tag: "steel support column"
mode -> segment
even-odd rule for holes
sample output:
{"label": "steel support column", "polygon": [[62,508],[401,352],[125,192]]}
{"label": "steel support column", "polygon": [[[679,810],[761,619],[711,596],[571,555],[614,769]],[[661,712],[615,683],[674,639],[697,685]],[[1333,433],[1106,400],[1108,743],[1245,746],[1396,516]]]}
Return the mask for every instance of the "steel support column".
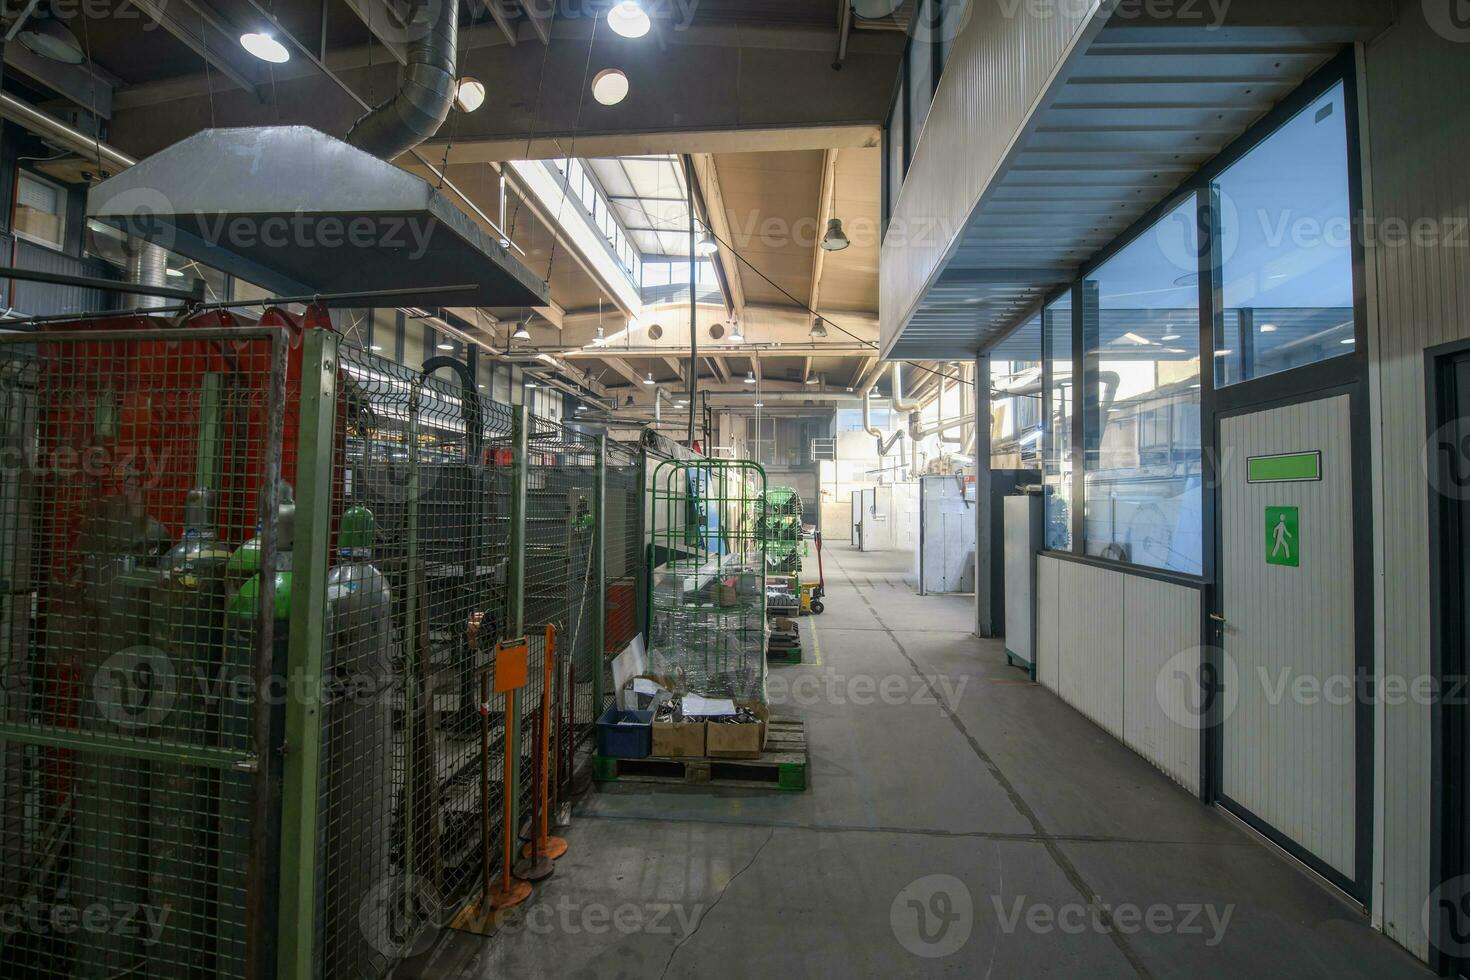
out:
{"label": "steel support column", "polygon": [[[337,386],[338,336],[329,330],[309,330],[304,337],[300,407],[295,529],[292,559],[292,583],[281,810],[281,838],[278,934],[278,976],[283,980],[308,980],[315,975],[319,805],[322,726],[320,689],[326,638],[326,585],[330,553],[333,442]],[[261,568],[261,576],[272,576],[274,569]],[[269,710],[269,706],[258,701],[256,710]]]}
{"label": "steel support column", "polygon": [[996,634],[996,620],[1001,610],[993,609],[992,596],[992,549],[1001,543],[992,540],[993,521],[991,487],[991,434],[990,355],[981,355],[976,358],[974,368],[974,384],[976,499],[974,510],[976,524],[975,545],[975,575],[976,635],[993,638]]}
{"label": "steel support column", "polygon": [[607,434],[598,435],[594,506],[594,555],[595,605],[594,636],[593,715],[595,720],[603,710],[605,677],[607,592],[606,566],[607,512]]}
{"label": "steel support column", "polygon": [[[512,482],[510,496],[510,540],[507,590],[508,638],[518,638],[526,635],[525,610],[527,524],[527,500],[531,414],[528,406],[523,403],[515,408],[512,431],[513,453]],[[520,790],[521,729],[524,706],[518,696],[514,701],[514,710],[507,714],[505,736],[511,743],[511,758],[517,761],[511,772],[505,774],[506,789],[512,801],[513,819],[509,827],[502,829],[505,834],[515,834],[521,825]]]}

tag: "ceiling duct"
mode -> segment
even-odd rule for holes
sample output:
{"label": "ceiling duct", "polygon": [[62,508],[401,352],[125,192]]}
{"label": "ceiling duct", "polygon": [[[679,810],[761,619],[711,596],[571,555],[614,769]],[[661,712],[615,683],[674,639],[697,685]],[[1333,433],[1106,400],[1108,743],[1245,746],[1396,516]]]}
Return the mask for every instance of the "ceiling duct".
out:
{"label": "ceiling duct", "polygon": [[[161,151],[94,187],[88,195],[88,216],[274,292],[292,294],[417,290],[413,300],[419,306],[537,307],[549,303],[549,289],[479,225],[426,182],[390,163],[436,133],[449,114],[455,91],[459,0],[425,0],[415,5],[402,29],[408,38],[398,92],[354,122],[345,141],[301,125],[205,130]],[[436,287],[475,284],[475,292],[436,292]]]}
{"label": "ceiling duct", "polygon": [[389,99],[356,120],[345,138],[349,144],[390,162],[435,134],[448,117],[456,91],[456,58],[459,0],[424,0],[414,7],[403,30],[410,39],[405,46],[406,61],[401,73],[399,90]]}

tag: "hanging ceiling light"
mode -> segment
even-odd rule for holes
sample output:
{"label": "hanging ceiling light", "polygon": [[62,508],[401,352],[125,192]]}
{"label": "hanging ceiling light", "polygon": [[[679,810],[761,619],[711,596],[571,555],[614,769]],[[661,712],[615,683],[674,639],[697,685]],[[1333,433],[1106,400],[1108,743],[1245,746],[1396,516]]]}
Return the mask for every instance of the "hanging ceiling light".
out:
{"label": "hanging ceiling light", "polygon": [[612,6],[607,15],[608,25],[614,32],[625,38],[636,39],[645,36],[651,30],[651,20],[640,3],[635,0],[624,0]]}
{"label": "hanging ceiling light", "polygon": [[699,254],[707,256],[715,254],[719,248],[719,244],[717,240],[707,228],[703,235],[699,240],[697,244],[697,250]]}
{"label": "hanging ceiling light", "polygon": [[437,345],[437,349],[445,351],[452,351],[456,349],[455,344],[445,340]]}
{"label": "hanging ceiling light", "polygon": [[738,319],[732,319],[729,339],[736,344],[743,344],[745,339],[740,325]]}
{"label": "hanging ceiling light", "polygon": [[825,338],[829,335],[824,322],[820,317],[816,317],[813,321],[809,334],[810,337],[816,339]]}
{"label": "hanging ceiling light", "polygon": [[819,375],[809,375],[804,383],[808,386],[814,386],[821,385],[823,382]]}
{"label": "hanging ceiling light", "polygon": [[764,407],[763,401],[758,399],[754,404],[755,408],[759,409]]}
{"label": "hanging ceiling light", "polygon": [[269,34],[257,32],[248,32],[241,35],[239,39],[241,45],[247,52],[260,59],[273,64],[281,64],[289,61],[290,55],[286,47],[279,41]]}
{"label": "hanging ceiling light", "polygon": [[596,329],[596,334],[592,341],[593,345],[603,345],[606,341],[604,326],[599,325]]}
{"label": "hanging ceiling light", "polygon": [[475,111],[483,105],[486,97],[486,89],[484,84],[476,78],[466,75],[457,82],[454,103],[455,108],[467,113]]}
{"label": "hanging ceiling light", "polygon": [[36,54],[55,62],[73,65],[83,63],[84,52],[74,33],[59,20],[52,17],[28,20],[16,36],[22,46]]}
{"label": "hanging ceiling light", "polygon": [[653,385],[656,383],[651,372],[647,372],[645,378],[642,382],[646,385]]}
{"label": "hanging ceiling light", "polygon": [[595,100],[605,106],[616,106],[627,97],[630,87],[628,78],[621,69],[609,68],[601,71],[594,77],[591,86],[591,92]]}
{"label": "hanging ceiling light", "polygon": [[628,394],[624,403],[625,407],[633,407],[635,403],[634,395]]}
{"label": "hanging ceiling light", "polygon": [[750,370],[744,379],[744,383],[750,385],[756,384],[756,379],[752,370]]}
{"label": "hanging ceiling light", "polygon": [[526,322],[518,322],[514,331],[511,335],[512,339],[517,340],[529,340],[531,336],[527,326]]}
{"label": "hanging ceiling light", "polygon": [[842,219],[835,217],[829,220],[826,233],[821,242],[821,247],[827,251],[839,251],[844,250],[850,246],[850,242],[843,229]]}

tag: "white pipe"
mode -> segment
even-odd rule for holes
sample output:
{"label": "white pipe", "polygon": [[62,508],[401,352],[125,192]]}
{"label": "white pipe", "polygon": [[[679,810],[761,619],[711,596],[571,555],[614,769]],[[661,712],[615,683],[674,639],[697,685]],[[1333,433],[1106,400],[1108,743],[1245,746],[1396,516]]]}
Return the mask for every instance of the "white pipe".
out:
{"label": "white pipe", "polygon": [[917,401],[909,402],[903,400],[902,362],[894,361],[891,373],[893,388],[891,399],[892,405],[895,410],[904,413],[910,413],[919,411],[921,406]]}
{"label": "white pipe", "polygon": [[111,165],[114,173],[129,168],[137,163],[136,159],[74,128],[29,104],[6,93],[0,93],[0,116],[26,128],[89,159],[100,159],[102,166]]}

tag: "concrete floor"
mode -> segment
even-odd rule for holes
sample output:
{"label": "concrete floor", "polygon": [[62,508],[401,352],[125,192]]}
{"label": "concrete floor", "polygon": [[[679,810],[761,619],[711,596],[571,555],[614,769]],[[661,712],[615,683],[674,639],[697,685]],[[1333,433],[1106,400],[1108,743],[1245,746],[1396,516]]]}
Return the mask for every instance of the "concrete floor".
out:
{"label": "concrete floor", "polygon": [[525,918],[491,939],[461,938],[437,975],[470,977],[933,977],[1429,977],[1428,971],[1370,928],[1362,915],[1009,666],[1000,644],[972,637],[970,598],[915,596],[906,554],[858,554],[841,544],[829,547],[827,612],[806,620],[805,664],[772,669],[772,710],[806,719],[811,753],[810,787],[802,794],[618,784],[593,793],[578,807],[556,875],[537,889]]}

